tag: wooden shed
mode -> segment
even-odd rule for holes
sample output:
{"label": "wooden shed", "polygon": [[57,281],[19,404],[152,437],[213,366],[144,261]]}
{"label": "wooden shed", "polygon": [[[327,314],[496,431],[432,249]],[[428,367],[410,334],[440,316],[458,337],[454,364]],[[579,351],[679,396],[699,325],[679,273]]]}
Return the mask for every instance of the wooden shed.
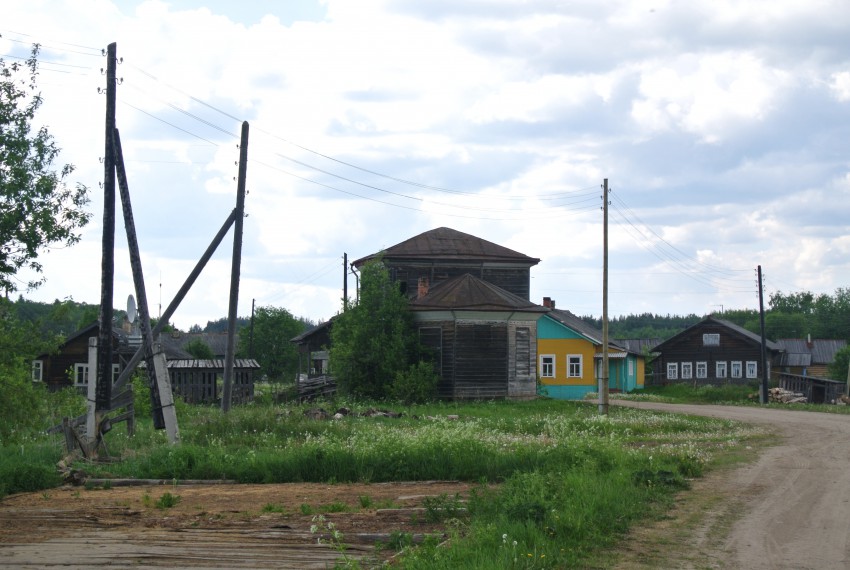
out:
{"label": "wooden shed", "polygon": [[[174,394],[183,398],[187,403],[198,404],[207,404],[219,401],[221,394],[225,361],[221,359],[205,360],[189,359],[167,360],[167,366]],[[254,396],[254,372],[261,367],[255,359],[234,359],[234,375],[232,387],[232,401],[235,404],[251,402]]]}
{"label": "wooden shed", "polygon": [[536,367],[537,321],[548,309],[534,304],[521,297],[470,274],[465,274],[439,283],[411,302],[410,306],[421,344],[430,350],[428,357],[432,359],[439,374],[438,395],[446,399],[471,399],[530,398],[536,395]]}
{"label": "wooden shed", "polygon": [[540,259],[531,257],[480,238],[450,228],[442,227],[412,237],[381,252],[366,256],[351,263],[356,269],[373,259],[380,258],[390,272],[391,279],[399,283],[402,291],[411,299],[418,298],[420,283],[429,289],[447,280],[469,274],[495,285],[525,300],[530,299],[530,268],[539,263]]}

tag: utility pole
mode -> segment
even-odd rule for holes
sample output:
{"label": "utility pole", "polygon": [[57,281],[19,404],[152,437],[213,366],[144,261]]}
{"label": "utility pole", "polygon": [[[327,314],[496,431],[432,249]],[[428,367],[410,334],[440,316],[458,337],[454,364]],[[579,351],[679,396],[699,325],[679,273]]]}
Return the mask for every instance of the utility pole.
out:
{"label": "utility pole", "polygon": [[599,397],[598,412],[603,415],[607,415],[609,406],[609,388],[608,317],[608,207],[609,203],[608,196],[608,181],[606,177],[603,184],[603,294],[602,325],[603,329],[602,350],[602,369],[598,383],[598,391]]}
{"label": "utility pole", "polygon": [[238,317],[238,297],[240,274],[244,208],[246,189],[248,137],[249,126],[246,120],[242,125],[240,145],[240,155],[237,184],[237,203],[235,211],[233,253],[232,261],[231,286],[228,320],[228,331],[221,407],[223,412],[228,412],[231,406],[233,378],[234,374],[236,322]]}
{"label": "utility pole", "polygon": [[760,394],[760,403],[764,404],[768,403],[768,369],[766,359],[766,347],[765,324],[765,320],[763,300],[763,283],[761,265],[757,265],[759,307],[760,319],[761,345],[761,356],[762,380]]}
{"label": "utility pole", "polygon": [[346,311],[348,307],[348,289],[347,285],[348,267],[348,261],[347,252],[344,252],[343,263],[343,311]]}
{"label": "utility pole", "polygon": [[[101,417],[110,409],[112,390],[112,335],[114,272],[114,249],[116,178],[113,140],[116,121],[116,91],[117,43],[112,43],[107,46],[106,87],[106,102],[103,191],[104,195],[102,245],[101,291],[98,321],[99,329],[96,350],[96,365],[94,370],[89,368],[89,383],[94,383],[94,390],[89,389],[89,411],[87,419],[87,436],[91,438],[96,437]],[[93,394],[94,402],[90,401]]]}

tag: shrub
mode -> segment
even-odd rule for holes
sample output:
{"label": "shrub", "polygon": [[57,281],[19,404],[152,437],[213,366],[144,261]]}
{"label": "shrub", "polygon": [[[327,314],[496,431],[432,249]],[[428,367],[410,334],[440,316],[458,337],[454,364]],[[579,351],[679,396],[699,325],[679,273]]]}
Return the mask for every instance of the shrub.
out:
{"label": "shrub", "polygon": [[433,400],[436,394],[439,378],[430,362],[421,361],[410,366],[407,371],[398,372],[390,388],[390,396],[394,399],[402,402],[408,405],[427,402]]}

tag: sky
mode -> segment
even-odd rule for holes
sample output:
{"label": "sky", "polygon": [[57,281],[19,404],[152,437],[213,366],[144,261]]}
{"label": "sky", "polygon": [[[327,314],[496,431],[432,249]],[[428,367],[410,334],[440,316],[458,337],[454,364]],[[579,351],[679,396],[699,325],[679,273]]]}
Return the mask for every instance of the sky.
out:
{"label": "sky", "polygon": [[[47,126],[62,151],[60,161],[77,167],[68,181],[89,187],[93,217],[76,246],[43,251],[45,285],[22,295],[38,301],[100,302],[105,105],[104,48],[115,41],[118,57],[117,113],[151,315],[156,317],[171,301],[235,205],[241,122],[249,122],[247,189],[238,313],[249,317],[252,306],[275,306],[318,322],[341,310],[345,253],[353,261],[432,229],[447,226],[542,260],[531,271],[531,300],[540,303],[545,295],[579,316],[603,314],[603,182],[608,179],[608,316],[645,313],[684,315],[759,308],[756,267],[763,267],[765,305],[771,294],[805,291],[830,294],[850,284],[850,7],[846,0],[464,0],[291,0],[285,1],[31,0],[5,2],[0,27],[0,54],[8,63],[27,55],[33,41],[41,44],[38,86],[44,100],[36,123]],[[182,330],[228,315],[232,229],[171,321]],[[115,308],[124,308],[133,287],[123,222],[116,227]]]}

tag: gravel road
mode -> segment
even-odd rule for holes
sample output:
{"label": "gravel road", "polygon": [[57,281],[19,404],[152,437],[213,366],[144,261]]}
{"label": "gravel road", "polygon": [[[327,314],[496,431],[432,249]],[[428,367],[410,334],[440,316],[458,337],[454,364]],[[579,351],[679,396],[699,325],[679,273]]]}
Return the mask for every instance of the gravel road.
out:
{"label": "gravel road", "polygon": [[612,400],[612,404],[729,419],[768,426],[781,438],[779,444],[765,449],[756,461],[733,471],[727,479],[730,499],[740,503],[741,512],[724,540],[714,547],[712,567],[736,569],[786,569],[843,570],[850,567],[850,416],[835,414],[749,407],[661,404]]}

